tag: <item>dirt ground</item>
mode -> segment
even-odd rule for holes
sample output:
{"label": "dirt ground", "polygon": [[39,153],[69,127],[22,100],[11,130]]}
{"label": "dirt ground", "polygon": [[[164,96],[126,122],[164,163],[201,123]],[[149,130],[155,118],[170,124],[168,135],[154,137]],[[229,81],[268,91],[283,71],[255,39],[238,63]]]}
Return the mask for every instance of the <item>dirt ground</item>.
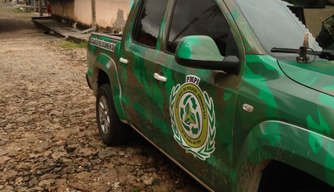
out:
{"label": "dirt ground", "polygon": [[88,87],[85,80],[86,64],[86,49],[66,49],[59,46],[64,40],[43,34],[41,30],[36,30],[31,20],[33,14],[21,13],[8,5],[0,2],[0,191],[4,192],[11,191],[74,191],[128,191],[132,192],[147,191],[183,191],[200,192],[206,190],[202,187],[156,149],[137,134],[132,135],[128,144],[115,147],[106,147],[99,138],[95,116],[95,98],[92,92]]}

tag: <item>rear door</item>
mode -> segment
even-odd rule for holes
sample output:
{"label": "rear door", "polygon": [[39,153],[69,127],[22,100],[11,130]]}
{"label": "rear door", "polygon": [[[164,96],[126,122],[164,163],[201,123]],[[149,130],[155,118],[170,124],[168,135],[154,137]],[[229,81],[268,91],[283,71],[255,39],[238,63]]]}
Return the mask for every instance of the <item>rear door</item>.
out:
{"label": "rear door", "polygon": [[226,19],[229,13],[223,2],[219,3],[213,0],[174,0],[173,5],[169,5],[171,11],[165,15],[171,15],[170,20],[165,20],[163,24],[167,30],[161,33],[162,44],[153,72],[166,78],[166,83],[158,80],[153,82],[153,96],[158,102],[154,102],[154,110],[153,129],[161,132],[155,136],[158,146],[185,168],[211,188],[217,191],[229,191],[229,182],[231,174],[232,140],[233,124],[237,91],[242,79],[242,75],[229,75],[219,71],[188,68],[176,63],[174,57],[175,50],[179,40],[183,37],[191,35],[207,35],[214,39],[223,56],[233,55],[242,60],[242,56],[229,23]]}
{"label": "rear door", "polygon": [[144,0],[142,1],[138,1],[135,7],[135,12],[128,18],[137,18],[131,22],[127,24],[126,28],[128,28],[127,33],[123,35],[121,53],[119,53],[120,59],[119,61],[122,92],[122,104],[129,123],[133,125],[153,141],[154,139],[152,131],[153,106],[152,101],[154,100],[152,91],[153,75],[154,61],[156,57],[156,48],[159,31],[168,0]]}

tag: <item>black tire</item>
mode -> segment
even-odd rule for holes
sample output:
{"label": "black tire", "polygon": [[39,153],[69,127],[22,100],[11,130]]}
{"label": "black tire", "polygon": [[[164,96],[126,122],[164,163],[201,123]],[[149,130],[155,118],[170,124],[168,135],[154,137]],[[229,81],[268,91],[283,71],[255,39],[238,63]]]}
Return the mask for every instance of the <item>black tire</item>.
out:
{"label": "black tire", "polygon": [[96,115],[99,132],[103,142],[104,143],[109,146],[124,143],[124,142],[129,131],[129,129],[126,125],[121,122],[116,111],[112,95],[111,88],[109,84],[102,84],[99,88],[96,98]]}

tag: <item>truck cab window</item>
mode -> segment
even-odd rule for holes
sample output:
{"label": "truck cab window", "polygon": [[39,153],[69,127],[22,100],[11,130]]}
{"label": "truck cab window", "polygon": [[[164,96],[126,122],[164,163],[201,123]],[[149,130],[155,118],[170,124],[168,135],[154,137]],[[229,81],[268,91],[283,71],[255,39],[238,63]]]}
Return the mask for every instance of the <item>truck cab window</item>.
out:
{"label": "truck cab window", "polygon": [[218,6],[214,1],[210,0],[202,1],[204,0],[177,0],[173,15],[172,20],[171,28],[169,33],[167,49],[168,52],[175,53],[176,46],[181,38],[186,36],[193,35],[205,35],[211,37],[216,43],[220,51],[223,56],[234,55],[239,57],[237,45],[236,44],[233,35],[227,22],[223,14]]}
{"label": "truck cab window", "polygon": [[133,39],[137,43],[151,47],[156,47],[157,40],[159,31],[163,16],[165,12],[168,0],[144,0],[138,12],[137,20],[135,22],[133,34],[134,34]]}

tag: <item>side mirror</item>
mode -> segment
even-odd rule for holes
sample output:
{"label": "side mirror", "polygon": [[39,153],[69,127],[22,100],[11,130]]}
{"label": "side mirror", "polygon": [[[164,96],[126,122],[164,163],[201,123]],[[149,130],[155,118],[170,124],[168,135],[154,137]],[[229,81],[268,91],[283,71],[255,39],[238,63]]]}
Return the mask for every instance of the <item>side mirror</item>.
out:
{"label": "side mirror", "polygon": [[291,6],[306,9],[310,9],[314,8],[316,9],[325,8],[327,4],[328,5],[330,5],[333,3],[329,2],[333,0],[282,0],[291,4]]}
{"label": "side mirror", "polygon": [[334,49],[334,15],[333,15],[329,17],[324,21],[323,21],[321,29],[316,38],[316,40],[323,49]]}
{"label": "side mirror", "polygon": [[216,44],[212,38],[207,36],[189,36],[181,38],[179,42],[176,49],[175,59],[177,63],[183,66],[202,69],[221,70],[229,74],[233,74],[238,75],[240,68],[240,63],[239,59],[235,56],[231,56],[225,57],[221,55],[218,48]]}

